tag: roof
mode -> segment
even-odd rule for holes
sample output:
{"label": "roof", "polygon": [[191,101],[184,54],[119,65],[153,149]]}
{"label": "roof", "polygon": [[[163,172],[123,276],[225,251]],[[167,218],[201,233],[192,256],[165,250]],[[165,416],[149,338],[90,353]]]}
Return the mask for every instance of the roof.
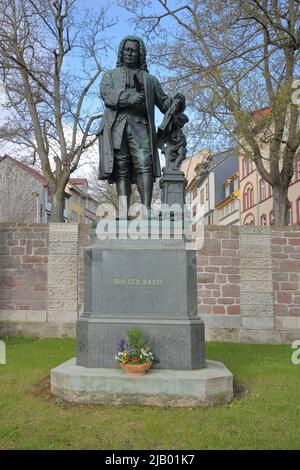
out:
{"label": "roof", "polygon": [[79,184],[84,184],[88,185],[88,183],[87,179],[83,178],[70,178],[69,181],[71,184],[75,184],[76,186],[76,184],[81,185]]}
{"label": "roof", "polygon": [[12,161],[15,165],[21,168],[25,171],[33,176],[41,182],[44,187],[46,187],[48,186],[48,182],[47,181],[44,177],[43,175],[33,168],[32,168],[21,162],[8,155],[4,155],[3,157],[0,157],[0,162],[4,160],[4,159],[8,159]]}

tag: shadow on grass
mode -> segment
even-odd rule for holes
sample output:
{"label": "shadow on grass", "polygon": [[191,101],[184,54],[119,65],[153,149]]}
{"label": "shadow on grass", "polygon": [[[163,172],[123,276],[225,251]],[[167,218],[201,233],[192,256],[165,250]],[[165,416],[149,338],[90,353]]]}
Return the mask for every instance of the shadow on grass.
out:
{"label": "shadow on grass", "polygon": [[231,401],[241,401],[247,391],[246,387],[243,386],[243,385],[236,381],[235,377],[233,380],[233,400]]}

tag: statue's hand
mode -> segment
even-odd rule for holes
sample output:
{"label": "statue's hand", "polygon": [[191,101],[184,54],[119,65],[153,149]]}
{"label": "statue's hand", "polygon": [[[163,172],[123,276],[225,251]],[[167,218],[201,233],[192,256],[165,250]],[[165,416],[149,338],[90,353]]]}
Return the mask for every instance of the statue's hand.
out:
{"label": "statue's hand", "polygon": [[182,102],[186,101],[185,100],[185,96],[181,93],[177,92],[179,93],[177,93],[174,95],[174,99],[177,99],[181,101]]}
{"label": "statue's hand", "polygon": [[178,100],[180,105],[178,110],[181,112],[184,111],[185,107],[185,96],[181,93],[176,93],[174,97],[174,100]]}
{"label": "statue's hand", "polygon": [[144,93],[137,93],[139,92],[132,94],[129,99],[129,104],[132,106],[141,104],[144,100],[145,102],[145,97]]}

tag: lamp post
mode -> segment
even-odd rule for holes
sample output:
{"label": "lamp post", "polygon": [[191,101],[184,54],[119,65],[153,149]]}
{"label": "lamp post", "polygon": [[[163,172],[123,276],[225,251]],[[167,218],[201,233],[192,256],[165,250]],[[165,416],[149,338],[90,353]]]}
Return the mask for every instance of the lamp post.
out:
{"label": "lamp post", "polygon": [[32,192],[32,194],[36,199],[36,223],[40,223],[40,214],[39,210],[40,206],[39,201],[39,196],[40,196],[38,192]]}

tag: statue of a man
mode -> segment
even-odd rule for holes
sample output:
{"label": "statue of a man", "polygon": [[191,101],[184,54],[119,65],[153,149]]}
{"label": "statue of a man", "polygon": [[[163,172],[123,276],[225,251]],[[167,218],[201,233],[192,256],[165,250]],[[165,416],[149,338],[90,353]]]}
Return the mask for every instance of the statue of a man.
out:
{"label": "statue of a man", "polygon": [[103,76],[100,87],[101,96],[105,104],[105,111],[101,125],[99,138],[100,152],[99,179],[106,179],[111,183],[115,183],[122,213],[127,215],[130,204],[131,184],[136,182],[142,203],[150,211],[154,179],[161,175],[155,126],[155,104],[164,115],[175,98],[184,100],[183,96],[178,94],[172,98],[165,94],[158,79],[148,73],[146,61],[146,49],[142,40],[133,36],[127,36],[120,43],[116,68],[107,72]]}

